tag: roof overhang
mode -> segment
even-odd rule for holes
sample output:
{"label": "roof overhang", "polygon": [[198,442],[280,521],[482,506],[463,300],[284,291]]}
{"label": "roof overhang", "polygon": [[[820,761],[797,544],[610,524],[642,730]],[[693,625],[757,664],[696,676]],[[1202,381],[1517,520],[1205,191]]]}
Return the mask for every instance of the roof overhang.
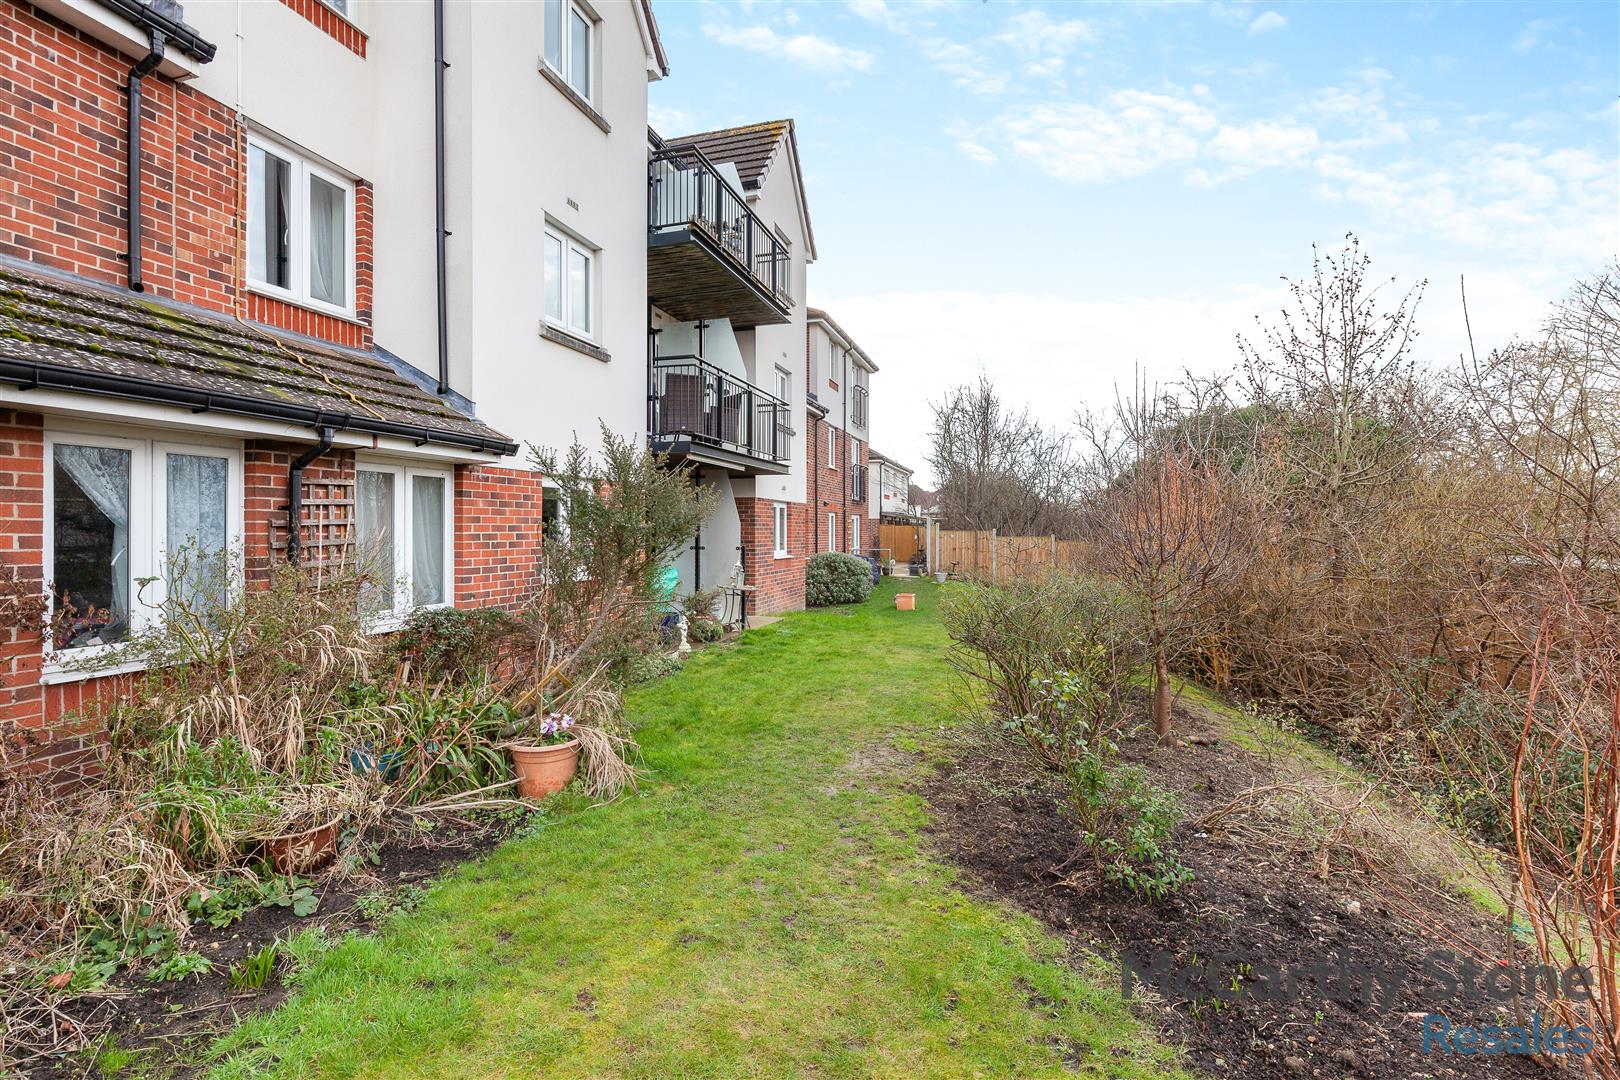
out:
{"label": "roof overhang", "polygon": [[638,0],[632,4],[647,60],[647,77],[649,82],[669,76],[670,68],[652,9],[650,0]]}
{"label": "roof overhang", "polygon": [[847,349],[856,360],[858,365],[869,372],[875,373],[879,370],[878,366],[840,325],[823,310],[815,308],[807,308],[806,315],[808,323],[821,325],[838,346]]}

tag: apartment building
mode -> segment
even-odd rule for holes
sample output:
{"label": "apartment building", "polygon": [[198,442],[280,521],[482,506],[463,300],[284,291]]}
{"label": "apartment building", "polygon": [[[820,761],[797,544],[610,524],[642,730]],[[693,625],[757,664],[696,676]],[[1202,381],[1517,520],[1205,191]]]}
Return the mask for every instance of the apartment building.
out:
{"label": "apartment building", "polygon": [[865,351],[823,310],[812,308],[807,313],[805,372],[810,387],[812,409],[807,419],[806,462],[811,474],[811,547],[815,550],[865,554],[878,547],[878,511],[872,485],[870,451],[870,380],[878,368]]}
{"label": "apartment building", "polygon": [[804,606],[805,561],[813,551],[806,498],[808,468],[800,449],[810,437],[804,421],[808,389],[799,356],[806,329],[806,270],[817,256],[791,119],[666,139],[649,132],[648,175],[649,430],[653,444],[718,492],[717,510],[677,563],[683,590],[727,588],[727,617],[772,613]]}
{"label": "apartment building", "polygon": [[[46,640],[14,616],[0,622],[0,738],[36,766],[70,775],[92,760],[94,736],[70,718],[84,702],[118,690],[117,643],[159,614],[176,548],[222,553],[249,587],[279,561],[311,565],[362,549],[376,554],[396,586],[375,599],[380,629],[420,606],[514,604],[525,594],[541,538],[545,482],[527,468],[524,443],[594,442],[599,422],[621,432],[644,432],[646,293],[646,85],[668,71],[649,5],[642,0],[392,4],[374,0],[210,0],[185,9],[167,0],[0,0],[0,548],[0,585],[49,599],[54,625]],[[79,661],[95,655],[110,665],[90,672]]]}
{"label": "apartment building", "polygon": [[878,514],[881,521],[902,524],[914,523],[918,516],[916,508],[911,503],[910,493],[913,470],[873,449],[870,454],[873,471],[873,481]]}
{"label": "apartment building", "polygon": [[[860,550],[876,535],[866,447],[869,358],[804,297],[816,252],[792,120],[663,139],[647,127],[647,86],[670,70],[647,0],[544,0],[531,4],[356,0],[0,0],[0,532],[0,744],[67,778],[93,765],[96,740],[73,713],[126,684],[118,643],[160,616],[167,589],[202,587],[170,573],[177,550],[202,550],[232,563],[227,588],[260,584],[279,563],[311,567],[364,552],[395,585],[374,599],[380,631],[422,607],[514,605],[526,596],[549,515],[546,481],[528,468],[527,446],[597,441],[599,428],[644,438],[721,494],[716,511],[678,562],[684,591],[725,587],[733,617],[803,606],[805,561],[817,549]],[[44,637],[7,613],[5,593],[47,599],[53,627]]]}

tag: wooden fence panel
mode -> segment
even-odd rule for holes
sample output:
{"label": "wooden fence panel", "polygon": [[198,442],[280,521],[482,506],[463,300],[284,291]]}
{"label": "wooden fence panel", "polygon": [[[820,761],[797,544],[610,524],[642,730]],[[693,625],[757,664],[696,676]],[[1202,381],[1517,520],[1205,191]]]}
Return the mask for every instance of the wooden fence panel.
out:
{"label": "wooden fence panel", "polygon": [[925,529],[921,526],[897,524],[879,524],[879,547],[887,549],[886,555],[891,558],[899,565],[906,565],[915,553],[925,550]]}
{"label": "wooden fence panel", "polygon": [[1001,580],[1044,573],[1052,569],[1077,570],[1090,564],[1087,546],[1083,541],[1058,539],[1051,536],[997,536],[993,531],[937,530],[932,537],[933,554],[932,569],[947,571],[954,575],[984,580]]}

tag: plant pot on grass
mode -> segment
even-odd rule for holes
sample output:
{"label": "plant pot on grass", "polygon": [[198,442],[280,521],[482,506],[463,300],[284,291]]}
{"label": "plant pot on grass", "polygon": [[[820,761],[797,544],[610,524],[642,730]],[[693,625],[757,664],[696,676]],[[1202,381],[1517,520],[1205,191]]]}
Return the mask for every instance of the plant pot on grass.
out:
{"label": "plant pot on grass", "polygon": [[580,750],[579,740],[568,731],[574,724],[572,717],[559,713],[549,713],[539,719],[532,731],[532,737],[514,742],[510,747],[518,780],[518,790],[521,797],[529,799],[542,799],[563,789],[572,781],[578,769]]}
{"label": "plant pot on grass", "polygon": [[915,593],[897,593],[895,597],[895,603],[897,610],[908,611],[915,609]]}

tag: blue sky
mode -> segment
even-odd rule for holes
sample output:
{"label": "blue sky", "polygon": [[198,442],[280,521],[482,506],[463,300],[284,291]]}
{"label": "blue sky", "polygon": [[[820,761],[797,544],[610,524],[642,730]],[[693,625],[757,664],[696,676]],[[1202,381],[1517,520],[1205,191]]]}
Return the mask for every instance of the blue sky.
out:
{"label": "blue sky", "polygon": [[788,116],[796,120],[820,259],[811,269],[810,302],[828,308],[882,365],[873,392],[874,446],[921,469],[930,398],[986,369],[1011,397],[1054,422],[1109,401],[1139,366],[1157,380],[1229,367],[1237,356],[1232,336],[1281,304],[1281,275],[1307,272],[1311,243],[1332,244],[1354,230],[1383,274],[1431,281],[1420,315],[1422,359],[1438,366],[1454,361],[1463,339],[1457,279],[1465,274],[1476,337],[1492,343],[1534,328],[1549,300],[1620,252],[1620,4],[1183,3],[855,2],[784,3],[654,0],[673,75],[652,88],[652,124],[665,135]]}

